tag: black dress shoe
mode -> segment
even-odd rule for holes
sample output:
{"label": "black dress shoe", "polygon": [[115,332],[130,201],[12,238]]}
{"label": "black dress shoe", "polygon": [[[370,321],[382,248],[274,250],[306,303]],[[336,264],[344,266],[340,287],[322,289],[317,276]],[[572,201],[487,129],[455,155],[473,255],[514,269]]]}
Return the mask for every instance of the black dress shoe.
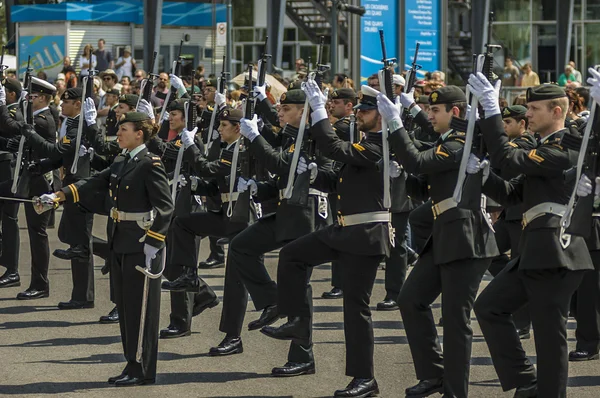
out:
{"label": "black dress shoe", "polygon": [[378,384],[374,378],[366,379],[354,378],[348,385],[345,389],[335,391],[334,397],[357,397],[361,398],[378,396],[379,392]]}
{"label": "black dress shoe", "polygon": [[6,271],[0,278],[0,288],[21,286],[20,280],[20,275],[16,272],[12,272]]}
{"label": "black dress shoe", "polygon": [[421,380],[417,385],[410,387],[405,390],[406,397],[418,398],[416,397],[426,397],[435,393],[443,393],[443,378],[438,378],[434,379]]}
{"label": "black dress shoe", "polygon": [[270,337],[281,340],[292,340],[300,342],[306,342],[309,340],[310,332],[310,318],[306,317],[294,317],[287,320],[289,321],[278,327],[265,326],[261,330],[262,333]]}
{"label": "black dress shoe", "polygon": [[223,356],[241,353],[243,353],[243,346],[241,338],[236,336],[226,336],[220,344],[216,347],[211,347],[208,354],[210,356]]}
{"label": "black dress shoe", "polygon": [[143,385],[150,384],[154,384],[156,380],[152,379],[146,379],[135,377],[131,377],[127,375],[126,376],[122,378],[115,381],[114,385],[117,387],[127,387]]}
{"label": "black dress shoe", "polygon": [[519,339],[523,340],[530,339],[531,336],[530,331],[529,329],[523,328],[524,329],[519,329],[517,330],[519,338]]}
{"label": "black dress shoe", "polygon": [[123,371],[120,375],[111,377],[108,379],[108,383],[111,384],[115,384],[116,381],[123,378],[127,376],[126,370],[123,370]]}
{"label": "black dress shoe", "polygon": [[197,274],[189,272],[181,275],[173,281],[163,281],[161,285],[162,289],[170,291],[179,292],[191,292],[198,293],[200,289],[200,281]]}
{"label": "black dress shoe", "polygon": [[77,245],[67,249],[55,249],[53,253],[54,256],[60,259],[66,260],[70,260],[76,258],[81,258],[85,259],[89,257],[89,249],[81,245]]}
{"label": "black dress shoe", "polygon": [[67,302],[59,302],[58,307],[59,309],[64,310],[81,309],[85,309],[94,308],[94,302],[92,301],[79,301],[71,300]]}
{"label": "black dress shoe", "polygon": [[322,298],[327,299],[336,299],[343,298],[343,293],[342,289],[337,287],[333,287],[331,291],[322,293]]}
{"label": "black dress shoe", "polygon": [[308,374],[315,374],[315,362],[302,363],[288,362],[284,366],[273,368],[271,374],[275,377],[290,377]]}
{"label": "black dress shoe", "polygon": [[49,297],[49,290],[46,290],[29,289],[25,291],[18,293],[16,297],[19,300],[27,300],[43,298]]}
{"label": "black dress shoe", "polygon": [[388,311],[399,310],[399,306],[395,300],[385,298],[382,302],[378,302],[376,309],[380,311]]}
{"label": "black dress shoe", "polygon": [[99,319],[99,323],[104,324],[118,323],[119,321],[119,315],[117,307],[115,306],[109,313],[109,314],[101,316]]}
{"label": "black dress shoe", "polygon": [[533,383],[527,386],[517,388],[514,395],[514,398],[537,398],[538,394],[537,383]]}
{"label": "black dress shoe", "polygon": [[600,356],[598,352],[594,353],[585,350],[577,349],[578,350],[571,351],[569,354],[569,361],[584,361],[595,360],[599,359]]}
{"label": "black dress shoe", "polygon": [[256,330],[261,328],[272,324],[282,317],[279,313],[277,305],[273,305],[265,308],[262,313],[258,320],[253,321],[248,324],[248,330],[253,331],[251,330]]}
{"label": "black dress shoe", "polygon": [[160,330],[159,338],[163,339],[185,337],[191,335],[191,331],[189,330],[184,330],[172,325],[170,325],[165,329]]}
{"label": "black dress shoe", "polygon": [[194,317],[200,314],[204,311],[208,309],[212,308],[216,306],[220,303],[219,299],[215,295],[214,299],[208,302],[203,302],[195,304],[193,308],[192,315]]}
{"label": "black dress shoe", "polygon": [[224,257],[210,257],[205,261],[203,261],[199,263],[198,268],[203,269],[212,269],[217,268],[224,267],[225,264]]}

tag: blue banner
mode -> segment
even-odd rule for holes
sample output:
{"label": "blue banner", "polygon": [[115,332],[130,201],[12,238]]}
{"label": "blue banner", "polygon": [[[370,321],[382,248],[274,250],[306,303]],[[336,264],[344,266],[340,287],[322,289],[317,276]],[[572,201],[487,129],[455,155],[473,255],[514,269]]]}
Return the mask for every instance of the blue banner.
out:
{"label": "blue banner", "polygon": [[387,58],[398,58],[396,53],[399,34],[398,11],[398,0],[362,0],[361,5],[366,8],[366,13],[361,19],[361,83],[365,83],[368,77],[382,68],[382,51],[379,30],[383,30],[385,35],[386,54]]}
{"label": "blue banner", "polygon": [[19,55],[18,76],[22,77],[26,70],[28,57],[31,57],[31,67],[33,68],[34,76],[41,71],[45,72],[50,79],[55,79],[63,67],[63,62],[65,51],[65,35],[57,35],[55,36],[19,36]]}
{"label": "blue banner", "polygon": [[420,42],[420,48],[418,58],[418,64],[422,65],[424,71],[431,71],[440,70],[440,63],[441,57],[440,50],[440,36],[441,32],[440,17],[440,6],[441,0],[405,0],[405,39],[404,69],[409,69],[413,60],[416,43]]}

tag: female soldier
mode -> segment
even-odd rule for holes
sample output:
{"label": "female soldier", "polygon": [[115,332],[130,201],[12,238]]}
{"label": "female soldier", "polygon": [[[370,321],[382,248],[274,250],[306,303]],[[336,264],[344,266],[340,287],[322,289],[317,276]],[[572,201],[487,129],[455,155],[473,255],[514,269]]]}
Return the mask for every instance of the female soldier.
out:
{"label": "female soldier", "polygon": [[[148,270],[156,261],[152,261],[163,247],[173,208],[165,171],[160,158],[150,153],[145,145],[157,132],[146,113],[128,112],[121,118],[118,134],[119,146],[128,152],[118,155],[111,166],[93,177],[67,186],[58,192],[41,196],[43,202],[77,202],[88,199],[90,195],[98,195],[98,191],[108,190],[112,207],[108,230],[113,232],[108,238],[111,251],[111,277],[120,319],[121,334],[127,365],[120,375],[110,378],[108,382],[120,386],[151,384],[155,382],[158,344],[158,331],[160,303],[160,279],[151,279],[146,282],[144,274],[136,270],[137,265],[145,265]],[[138,355],[139,328],[143,328],[142,357]],[[145,322],[141,325],[142,300],[147,300]],[[145,281],[149,290],[145,297]]]}

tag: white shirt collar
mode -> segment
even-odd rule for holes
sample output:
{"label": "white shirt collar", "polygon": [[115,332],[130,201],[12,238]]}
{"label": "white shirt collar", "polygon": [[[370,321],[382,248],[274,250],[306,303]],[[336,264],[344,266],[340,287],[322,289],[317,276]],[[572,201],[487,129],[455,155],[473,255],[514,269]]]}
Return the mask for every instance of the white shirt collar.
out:
{"label": "white shirt collar", "polygon": [[43,108],[33,112],[33,116],[35,116],[44,111],[49,109],[49,107],[47,106]]}
{"label": "white shirt collar", "polygon": [[130,150],[129,154],[132,159],[144,149],[146,148],[146,145],[144,144],[142,144],[140,145],[131,151]]}

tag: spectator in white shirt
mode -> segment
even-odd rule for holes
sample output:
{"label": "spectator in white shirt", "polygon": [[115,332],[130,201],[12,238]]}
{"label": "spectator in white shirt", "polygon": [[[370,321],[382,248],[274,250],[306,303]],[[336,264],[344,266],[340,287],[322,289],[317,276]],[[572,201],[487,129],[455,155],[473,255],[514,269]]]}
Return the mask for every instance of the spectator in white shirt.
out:
{"label": "spectator in white shirt", "polygon": [[128,76],[131,80],[133,77],[133,70],[137,69],[135,60],[131,54],[131,47],[127,45],[124,49],[123,56],[119,57],[115,66],[117,68],[117,72],[119,80],[124,76]]}
{"label": "spectator in white shirt", "polygon": [[[91,44],[89,44],[84,47],[83,52],[79,59],[79,65],[81,70],[80,72],[80,76],[88,76],[89,72],[88,68],[90,67],[95,70],[97,63],[96,57],[93,53],[93,48]],[[91,61],[91,65],[90,64]]]}

